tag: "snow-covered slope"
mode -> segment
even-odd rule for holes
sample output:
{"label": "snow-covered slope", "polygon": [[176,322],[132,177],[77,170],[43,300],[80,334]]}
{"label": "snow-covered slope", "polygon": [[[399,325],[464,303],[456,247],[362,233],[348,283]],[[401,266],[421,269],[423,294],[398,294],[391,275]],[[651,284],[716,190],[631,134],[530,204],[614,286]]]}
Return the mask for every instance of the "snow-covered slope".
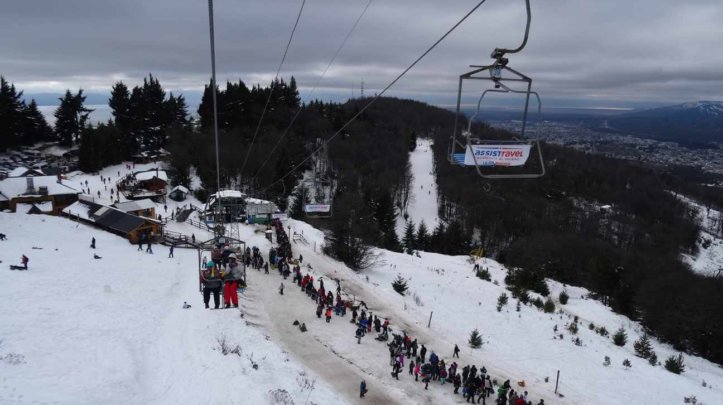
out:
{"label": "snow-covered slope", "polygon": [[[276,403],[273,397],[307,398],[316,403],[338,403],[341,399],[328,384],[317,378],[312,392],[309,385],[316,378],[273,342],[268,340],[264,331],[245,322],[238,310],[211,311],[204,309],[198,288],[196,251],[176,249],[174,258],[167,258],[168,248],[154,246],[155,254],[140,253],[124,239],[62,218],[0,213],[0,230],[9,239],[0,243],[0,393],[0,404],[56,403],[63,404],[253,404]],[[241,354],[224,356],[219,350],[219,339],[241,347]],[[29,271],[9,271],[8,265],[18,263],[22,253],[30,257]],[[97,249],[88,248],[92,237],[96,237]],[[185,300],[193,307],[181,309]],[[95,252],[103,259],[92,259]],[[259,365],[253,370],[252,361]]]}
{"label": "snow-covered slope", "polygon": [[[433,170],[433,163],[432,140],[427,138],[417,140],[417,148],[410,155],[410,160],[411,170],[413,177],[411,188],[411,197],[406,211],[407,219],[413,222],[417,228],[422,219],[430,233],[434,230],[439,221],[438,216],[437,193],[437,188]],[[406,225],[406,221],[404,217],[405,213],[401,213],[397,218],[396,229],[398,235],[402,236]]]}

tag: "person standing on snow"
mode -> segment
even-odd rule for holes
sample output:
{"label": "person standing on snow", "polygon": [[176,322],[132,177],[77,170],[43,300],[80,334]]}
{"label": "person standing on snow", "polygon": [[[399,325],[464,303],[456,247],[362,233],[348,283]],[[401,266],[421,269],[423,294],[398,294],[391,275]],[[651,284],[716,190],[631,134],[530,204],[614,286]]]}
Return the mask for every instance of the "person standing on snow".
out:
{"label": "person standing on snow", "polygon": [[174,256],[174,247],[173,243],[170,247],[169,251],[169,255],[168,258],[173,258]]}
{"label": "person standing on snow", "polygon": [[363,398],[368,391],[367,388],[365,380],[362,380],[360,384],[360,398]]}
{"label": "person standing on snow", "polygon": [[454,349],[453,358],[455,357],[459,358],[459,354],[460,350],[457,344],[455,344]]}
{"label": "person standing on snow", "polygon": [[91,243],[90,247],[93,249],[97,248],[96,247],[96,241],[94,237],[92,237]]}
{"label": "person standing on snow", "polygon": [[332,316],[332,311],[331,306],[327,307],[327,308],[325,312],[326,322],[329,324]]}
{"label": "person standing on snow", "polygon": [[229,308],[231,304],[235,307],[238,307],[238,296],[237,292],[238,288],[238,281],[242,279],[241,269],[238,263],[236,255],[233,253],[228,256],[229,263],[227,272],[224,275],[224,295],[225,307]]}
{"label": "person standing on snow", "polygon": [[420,357],[423,364],[425,361],[426,354],[427,350],[423,343],[421,346],[420,355]]}
{"label": "person standing on snow", "polygon": [[279,290],[280,295],[283,295],[284,288],[283,281],[280,285]]}
{"label": "person standing on snow", "polygon": [[201,273],[201,280],[203,284],[203,293],[205,308],[209,309],[209,302],[211,293],[213,293],[214,299],[215,309],[218,309],[220,304],[219,300],[219,296],[222,284],[222,281],[215,265],[210,265],[212,266]]}

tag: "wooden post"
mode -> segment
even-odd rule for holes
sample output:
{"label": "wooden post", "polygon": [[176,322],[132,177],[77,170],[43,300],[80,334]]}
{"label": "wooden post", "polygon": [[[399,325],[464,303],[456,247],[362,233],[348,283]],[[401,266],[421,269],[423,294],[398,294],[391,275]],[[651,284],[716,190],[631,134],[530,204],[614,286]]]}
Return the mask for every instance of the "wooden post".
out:
{"label": "wooden post", "polygon": [[433,311],[430,312],[430,317],[428,323],[428,328],[430,328],[432,316],[433,315]]}
{"label": "wooden post", "polygon": [[556,385],[555,390],[555,394],[557,394],[558,389],[559,379],[560,371],[558,370],[557,369]]}

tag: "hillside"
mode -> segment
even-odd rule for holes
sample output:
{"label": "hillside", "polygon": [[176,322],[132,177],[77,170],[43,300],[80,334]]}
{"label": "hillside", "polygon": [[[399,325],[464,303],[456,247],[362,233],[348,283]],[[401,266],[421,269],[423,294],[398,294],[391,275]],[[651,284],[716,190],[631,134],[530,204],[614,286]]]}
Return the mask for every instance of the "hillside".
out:
{"label": "hillside", "polygon": [[[13,263],[21,251],[31,256],[29,272],[3,270],[0,275],[2,325],[0,353],[0,401],[10,403],[54,402],[59,403],[256,403],[463,403],[462,397],[453,395],[451,385],[432,384],[427,391],[404,371],[398,382],[389,376],[387,346],[366,336],[358,346],[349,323],[334,316],[330,325],[314,316],[314,303],[274,271],[268,275],[249,269],[249,288],[242,295],[242,319],[236,310],[211,311],[203,309],[195,273],[196,253],[177,249],[175,258],[168,259],[164,248],[157,246],[155,255],[141,253],[122,239],[61,218],[0,213],[8,241],[4,241],[0,261]],[[589,299],[585,289],[566,287],[571,299],[557,314],[545,314],[531,305],[522,305],[518,313],[514,298],[500,311],[495,310],[498,296],[504,291],[504,267],[486,258],[478,263],[491,274],[492,283],[474,277],[468,259],[421,252],[419,257],[383,251],[377,264],[366,273],[357,273],[314,250],[314,242],[321,243],[323,235],[302,222],[290,221],[291,231],[305,234],[307,244],[294,244],[295,255],[302,254],[317,279],[339,279],[345,295],[365,301],[372,313],[389,318],[395,334],[402,329],[451,364],[451,349],[456,342],[462,348],[460,366],[470,363],[486,367],[496,381],[523,381],[531,399],[545,398],[545,404],[681,403],[684,396],[694,395],[704,404],[723,402],[723,374],[718,366],[697,357],[685,356],[686,372],[679,377],[633,356],[631,346],[640,333],[640,326]],[[587,329],[590,322],[611,332],[623,325],[629,334],[625,349]],[[266,253],[271,245],[251,226],[241,226],[243,238]],[[471,350],[465,343],[473,328],[479,328],[485,341],[481,349]],[[408,280],[409,291],[405,298],[393,291],[390,281],[398,275]],[[220,338],[242,348],[242,356],[220,354]],[[359,380],[365,378],[371,391],[364,402],[355,397]],[[567,327],[577,317],[581,346],[574,345]],[[670,346],[653,343],[660,360],[677,353]],[[303,335],[291,324],[295,320],[306,323],[310,330]],[[556,370],[561,370],[558,390],[564,397],[554,395]],[[94,252],[85,243],[94,235],[98,247]],[[276,291],[280,281],[288,286],[282,297]],[[564,286],[550,281],[555,296]],[[625,357],[633,363],[630,370],[620,364]],[[609,367],[601,365],[606,354],[612,359]],[[19,283],[43,288],[18,288]],[[104,258],[94,260],[91,253],[97,253]],[[184,300],[193,306],[183,310]],[[72,232],[73,238],[57,237]],[[432,310],[431,327],[426,328]]]}
{"label": "hillside", "polygon": [[608,129],[663,141],[674,141],[691,148],[702,147],[711,147],[710,142],[723,142],[723,102],[705,101],[696,102],[657,108],[618,115],[606,119],[602,126]]}

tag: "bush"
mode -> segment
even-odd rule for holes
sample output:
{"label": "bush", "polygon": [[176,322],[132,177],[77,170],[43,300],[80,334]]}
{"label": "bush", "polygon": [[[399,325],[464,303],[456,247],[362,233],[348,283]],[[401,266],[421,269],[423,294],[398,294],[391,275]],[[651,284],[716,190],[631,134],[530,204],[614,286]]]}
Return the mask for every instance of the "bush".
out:
{"label": "bush", "polygon": [[555,309],[555,305],[552,300],[548,297],[544,304],[544,312],[547,313],[554,313]]}
{"label": "bush", "polygon": [[497,311],[500,312],[502,307],[506,305],[508,301],[508,296],[504,292],[498,297],[497,306]]}
{"label": "bush", "polygon": [[400,294],[404,296],[408,288],[407,283],[399,274],[396,279],[392,282],[392,285],[395,291]]}
{"label": "bush", "polygon": [[595,325],[591,322],[589,325],[589,330],[595,330]]}
{"label": "bush", "polygon": [[578,333],[578,325],[575,323],[570,323],[567,328],[570,333],[574,335]]}
{"label": "bush", "polygon": [[605,356],[604,359],[603,365],[605,366],[609,366],[611,363],[610,357],[609,356]]}
{"label": "bush", "polygon": [[656,366],[658,361],[658,359],[656,353],[653,351],[652,350],[650,354],[648,357],[648,363],[652,366]]}
{"label": "bush", "polygon": [[652,348],[649,337],[645,333],[639,340],[634,343],[634,348],[636,356],[647,359],[649,358],[652,351]]}
{"label": "bush", "polygon": [[539,297],[536,297],[532,302],[535,307],[539,309],[541,309],[544,307],[544,303],[543,302]]}
{"label": "bush", "polygon": [[632,366],[631,362],[627,359],[624,359],[622,363],[622,365],[626,367],[627,368],[631,368]]}
{"label": "bush", "polygon": [[613,336],[613,342],[618,346],[624,346],[627,342],[627,335],[624,329],[621,326],[616,332]]}
{"label": "bush", "polygon": [[486,269],[481,269],[476,272],[476,276],[481,279],[487,281],[491,281],[491,277],[489,271]]}
{"label": "bush", "polygon": [[606,337],[610,334],[604,326],[602,326],[598,328],[597,327],[596,332],[599,334],[604,337]]}
{"label": "bush", "polygon": [[682,353],[677,356],[671,356],[665,360],[665,369],[671,372],[676,374],[680,374],[684,371],[685,367],[683,358]]}
{"label": "bush", "polygon": [[468,342],[469,342],[470,347],[476,349],[482,346],[483,342],[481,336],[476,328],[471,333],[470,337]]}
{"label": "bush", "polygon": [[559,301],[561,305],[566,305],[569,299],[569,295],[567,294],[565,290],[563,290],[559,295]]}

